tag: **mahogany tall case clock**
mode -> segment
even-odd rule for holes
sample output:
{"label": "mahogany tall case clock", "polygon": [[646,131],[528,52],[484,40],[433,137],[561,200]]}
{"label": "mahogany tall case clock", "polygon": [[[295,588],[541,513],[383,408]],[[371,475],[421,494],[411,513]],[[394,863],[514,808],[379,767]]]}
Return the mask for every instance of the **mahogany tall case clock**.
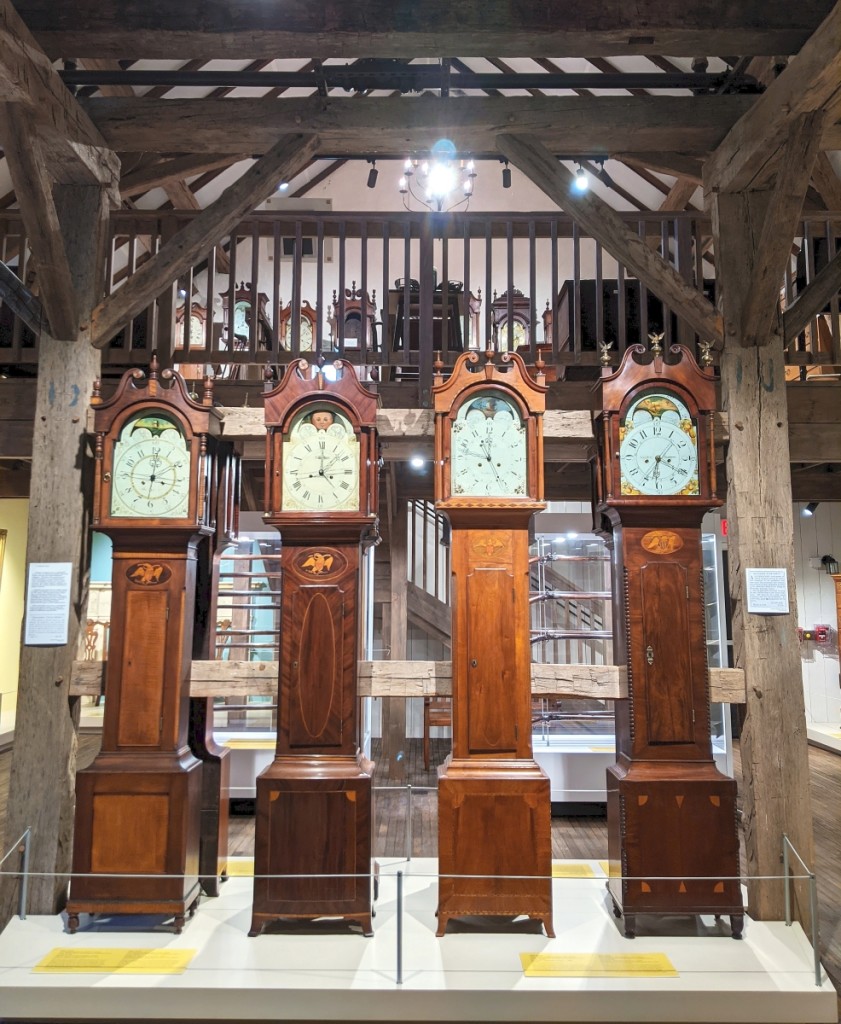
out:
{"label": "mahogany tall case clock", "polygon": [[365,934],[371,934],[371,763],[359,752],[357,683],[359,566],[362,542],[376,530],[377,517],[378,460],[376,430],[377,396],[365,389],[348,362],[336,360],[337,379],[331,383],[324,372],[301,360],[290,365],[279,385],[265,395],[265,419],[268,431],[266,469],[266,521],[280,529],[282,544],[281,636],[277,750],[274,762],[257,778],[254,900],[250,935],[258,935],[265,923],[276,918],[340,917],[360,922]]}
{"label": "mahogany tall case clock", "polygon": [[595,420],[598,450],[595,505],[601,531],[613,548],[616,663],[627,665],[629,697],[616,703],[617,762],[607,773],[610,872],[608,886],[618,916],[624,912],[626,936],[635,935],[637,913],[730,915],[733,937],[740,937],[743,924],[736,811],[736,782],[720,773],[712,758],[700,523],[706,511],[722,504],[716,494],[712,418],[716,406],[713,370],[699,367],[687,348],[672,345],[667,363],[655,337],[650,354],[640,345],[629,347],[616,373],[606,368],[601,380],[602,412]]}
{"label": "mahogany tall case clock", "polygon": [[460,356],[448,381],[437,374],[434,395],[436,460],[435,471],[436,510],[446,513],[451,523],[453,694],[453,751],[439,770],[439,871],[438,936],[443,935],[450,918],[471,915],[530,916],[543,922],[547,935],[552,936],[550,801],[549,781],[532,757],[528,529],[532,514],[544,508],[542,424],[546,390],[541,373],[533,381],[519,355],[505,354],[497,366],[490,350],[484,360],[473,351]]}
{"label": "mahogany tall case clock", "polygon": [[147,376],[138,369],[124,374],[112,398],[103,401],[97,384],[93,395],[96,466],[93,527],[111,536],[113,547],[111,630],[101,751],[91,766],[78,774],[72,884],[68,906],[70,931],[76,931],[80,912],[173,914],[177,931],[199,895],[199,845],[201,766],[188,747],[189,670],[192,652],[197,542],[214,531],[212,499],[213,453],[221,422],[212,405],[212,387],[207,380],[201,402],[190,397],[180,374],[160,370],[154,357]]}

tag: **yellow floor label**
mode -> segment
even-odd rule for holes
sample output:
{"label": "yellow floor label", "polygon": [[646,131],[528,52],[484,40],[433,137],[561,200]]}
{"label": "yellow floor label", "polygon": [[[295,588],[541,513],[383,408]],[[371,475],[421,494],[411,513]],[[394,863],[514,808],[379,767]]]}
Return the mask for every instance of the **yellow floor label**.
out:
{"label": "yellow floor label", "polygon": [[605,876],[610,876],[610,862],[606,860],[599,860],[598,864]]}
{"label": "yellow floor label", "polygon": [[590,878],[595,877],[593,869],[589,864],[583,863],[560,861],[553,861],[552,868],[552,877],[557,878]]}
{"label": "yellow floor label", "polygon": [[256,750],[275,749],[277,741],[271,740],[229,739],[224,741],[224,746],[233,749],[251,749]]}
{"label": "yellow floor label", "polygon": [[606,746],[608,745],[602,745],[600,746],[590,746],[586,749],[591,752],[615,753],[615,745]]}
{"label": "yellow floor label", "polygon": [[520,953],[525,976],[530,977],[679,977],[678,973],[665,954],[657,953],[623,954],[559,953]]}
{"label": "yellow floor label", "polygon": [[73,948],[59,947],[54,949],[33,968],[34,972],[45,973],[106,973],[129,974],[182,974],[196,953],[195,949],[179,950],[139,948]]}
{"label": "yellow floor label", "polygon": [[254,875],[254,858],[244,858],[239,860],[228,860],[227,865],[227,875],[230,877],[250,877]]}

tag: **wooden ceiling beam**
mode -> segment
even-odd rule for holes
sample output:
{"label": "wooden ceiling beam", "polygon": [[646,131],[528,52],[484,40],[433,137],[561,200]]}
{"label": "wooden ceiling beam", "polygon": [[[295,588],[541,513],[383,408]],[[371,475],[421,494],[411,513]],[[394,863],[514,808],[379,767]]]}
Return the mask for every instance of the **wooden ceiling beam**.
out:
{"label": "wooden ceiling beam", "polygon": [[822,311],[833,297],[841,290],[841,251],[839,251],[829,263],[817,274],[815,278],[783,314],[783,333],[785,347],[789,346],[812,319]]}
{"label": "wooden ceiling beam", "polygon": [[689,8],[663,0],[639,0],[632,4],[511,3],[507,0],[466,1],[456,5],[447,0],[430,0],[413,12],[391,0],[358,0],[354,3],[323,4],[305,0],[286,0],[282,5],[246,0],[228,0],[223,4],[209,4],[202,0],[183,0],[177,6],[158,0],[136,3],[123,0],[16,0],[16,5],[48,54],[121,58],[140,51],[146,59],[182,59],[201,55],[232,59],[291,57],[399,57],[409,53],[419,57],[436,57],[451,52],[455,39],[460,57],[552,55],[558,57],[575,57],[665,53],[677,56],[717,53],[786,54],[797,52],[828,11],[828,0],[804,0],[793,6],[785,0],[715,0]]}
{"label": "wooden ceiling beam", "polygon": [[28,122],[27,133],[31,139],[36,133],[49,143],[42,156],[49,160],[50,173],[57,182],[68,184],[101,184],[108,188],[113,205],[119,205],[117,186],[119,175],[119,162],[87,115],[53,69],[50,61],[37,44],[10,0],[0,0],[0,103],[17,104],[25,111]]}
{"label": "wooden ceiling beam", "polygon": [[92,318],[92,343],[99,348],[105,347],[123,323],[135,316],[168,286],[225,236],[242,218],[274,191],[278,180],[295,176],[311,160],[318,146],[318,137],[308,133],[284,136],[217,199],[163,245],[161,249],[118,290],[110,295],[94,310]]}
{"label": "wooden ceiling beam", "polygon": [[187,155],[165,160],[154,160],[146,161],[123,176],[120,182],[120,193],[123,199],[134,197],[157,187],[163,187],[171,182],[182,180],[214,170],[224,169],[241,159],[245,159],[245,155],[217,154],[209,154],[205,156]]}
{"label": "wooden ceiling beam", "polygon": [[802,209],[819,143],[820,125],[824,116],[821,111],[800,116],[791,124],[789,137],[782,148],[779,168],[770,197],[756,251],[756,261],[751,269],[738,338],[740,344],[747,347],[767,343],[772,336],[771,327],[778,314],[779,290],[791,252],[791,244]]}
{"label": "wooden ceiling beam", "polygon": [[704,339],[720,345],[723,339],[721,319],[709,300],[685,281],[669,263],[651,249],[642,238],[629,229],[617,214],[592,192],[574,193],[572,174],[536,139],[502,133],[497,139],[499,151],[526,175],[634,275],[671,307]]}
{"label": "wooden ceiling beam", "polygon": [[703,172],[703,164],[701,158],[696,154],[675,152],[663,150],[659,152],[618,152],[611,154],[614,158],[623,162],[633,169],[640,168],[694,181],[697,187],[702,184]]}
{"label": "wooden ceiling beam", "polygon": [[345,97],[185,99],[169,99],[164,103],[146,98],[89,98],[81,103],[115,151],[171,154],[174,145],[189,153],[262,153],[271,148],[278,134],[307,130],[319,134],[323,153],[335,157],[404,157],[407,148],[427,149],[443,136],[454,139],[462,152],[495,153],[495,136],[501,131],[535,135],[557,155],[594,157],[678,151],[696,157],[690,166],[700,171],[697,160],[713,150],[727,134],[733,124],[750,109],[754,97],[738,95],[709,97],[639,96],[453,97],[368,97],[358,102]]}
{"label": "wooden ceiling beam", "polygon": [[0,131],[4,140],[5,153],[30,246],[53,336],[64,339],[76,338],[79,328],[79,309],[73,275],[61,230],[60,216],[53,197],[53,183],[48,172],[48,164],[38,140],[32,136],[29,114],[20,103],[0,104]]}
{"label": "wooden ceiling beam", "polygon": [[[775,166],[775,156],[788,137],[790,125],[797,117],[830,106],[841,94],[841,0],[837,1],[828,15],[805,44],[796,57],[753,104],[751,109],[738,120],[704,166],[705,191],[736,192],[760,185]],[[824,148],[837,148],[824,140]]]}
{"label": "wooden ceiling beam", "polygon": [[4,262],[0,262],[0,297],[5,305],[31,329],[37,336],[43,331],[50,332],[49,322],[40,299],[32,293],[14,272]]}

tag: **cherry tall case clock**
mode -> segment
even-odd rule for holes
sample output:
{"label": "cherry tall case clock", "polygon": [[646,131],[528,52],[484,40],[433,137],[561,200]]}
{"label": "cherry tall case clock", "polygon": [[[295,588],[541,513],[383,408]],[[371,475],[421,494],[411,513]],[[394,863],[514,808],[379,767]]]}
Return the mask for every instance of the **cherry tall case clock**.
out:
{"label": "cherry tall case clock", "polygon": [[707,511],[722,504],[716,494],[712,418],[716,406],[713,370],[699,367],[687,348],[672,345],[666,362],[655,339],[650,353],[641,345],[629,347],[617,372],[605,371],[600,383],[602,412],[597,418],[596,512],[600,528],[613,548],[616,663],[627,666],[629,698],[616,703],[617,762],[607,773],[610,872],[608,886],[617,915],[624,914],[626,935],[634,936],[638,913],[730,915],[733,936],[741,936],[743,909],[740,893],[735,781],[719,773],[712,756],[700,522]]}
{"label": "cherry tall case clock", "polygon": [[438,935],[444,935],[449,919],[469,915],[530,916],[543,922],[547,935],[552,936],[550,809],[549,781],[532,757],[528,529],[532,515],[543,508],[542,416],[546,402],[542,375],[533,381],[520,356],[505,354],[497,366],[490,350],[483,358],[472,352],[460,356],[446,382],[438,372],[434,394],[436,460],[435,487],[437,510],[446,513],[451,523],[453,694],[453,751],[439,770],[439,872]]}
{"label": "cherry tall case clock", "polygon": [[113,544],[111,628],[101,751],[90,768],[78,773],[72,883],[68,906],[70,931],[77,929],[80,912],[173,914],[177,931],[199,894],[199,831],[201,766],[188,747],[189,670],[192,652],[197,542],[214,531],[211,497],[215,440],[220,432],[220,418],[212,407],[212,388],[207,381],[201,402],[190,398],[181,375],[166,370],[160,373],[154,356],[147,377],[140,369],[125,373],[111,399],[102,400],[97,384],[93,397],[96,465],[93,526],[111,537]]}
{"label": "cherry tall case clock", "polygon": [[360,922],[365,934],[371,934],[371,763],[359,752],[357,680],[359,567],[362,544],[375,533],[377,520],[378,460],[376,430],[377,396],[364,389],[350,364],[338,359],[335,382],[303,360],[292,364],[277,387],[265,395],[265,419],[267,427],[266,521],[280,529],[282,545],[281,641],[276,760],[257,778],[254,897],[251,934],[257,936],[266,922],[278,918],[340,917]]}

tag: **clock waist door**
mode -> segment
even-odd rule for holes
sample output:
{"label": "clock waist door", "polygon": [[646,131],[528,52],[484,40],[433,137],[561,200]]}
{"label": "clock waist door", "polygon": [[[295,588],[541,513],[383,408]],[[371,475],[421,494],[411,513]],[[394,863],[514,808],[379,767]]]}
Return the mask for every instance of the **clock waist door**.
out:
{"label": "clock waist door", "polygon": [[630,750],[624,742],[620,728],[620,751],[636,758],[659,760],[711,760],[708,673],[705,648],[704,608],[700,546],[693,543],[672,554],[651,553],[630,545],[635,531],[625,531],[625,583],[630,687],[634,706],[634,719]]}
{"label": "clock waist door", "polygon": [[356,750],[356,692],[355,677],[357,632],[356,611],[358,580],[358,546],[325,547],[284,547],[282,555],[283,577],[281,658],[279,708],[278,755],[310,754],[353,755]]}
{"label": "clock waist door", "polygon": [[113,554],[111,632],[106,673],[106,696],[102,750],[133,752],[178,751],[187,747],[190,652],[185,645],[184,624],[193,620],[196,563],[193,549],[180,555],[168,552],[153,556],[116,550]]}
{"label": "clock waist door", "polygon": [[528,559],[527,536],[519,530],[466,530],[453,533],[453,567],[464,583],[453,588],[455,596],[453,629],[454,647],[454,758],[489,757],[528,759],[532,758],[528,628]]}

